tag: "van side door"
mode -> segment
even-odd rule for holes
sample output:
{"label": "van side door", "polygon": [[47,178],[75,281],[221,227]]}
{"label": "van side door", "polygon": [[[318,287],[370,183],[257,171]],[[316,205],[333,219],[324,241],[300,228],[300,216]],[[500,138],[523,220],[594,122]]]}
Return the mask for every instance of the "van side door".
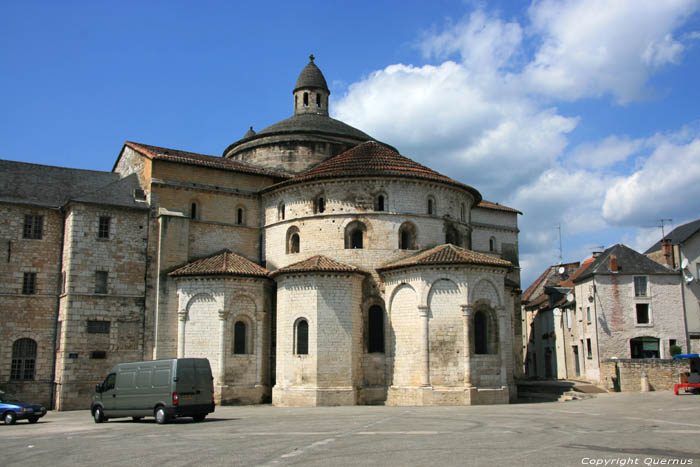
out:
{"label": "van side door", "polygon": [[113,411],[115,407],[116,395],[116,373],[110,373],[105,379],[102,386],[101,398],[104,410],[105,415],[109,416],[110,411]]}

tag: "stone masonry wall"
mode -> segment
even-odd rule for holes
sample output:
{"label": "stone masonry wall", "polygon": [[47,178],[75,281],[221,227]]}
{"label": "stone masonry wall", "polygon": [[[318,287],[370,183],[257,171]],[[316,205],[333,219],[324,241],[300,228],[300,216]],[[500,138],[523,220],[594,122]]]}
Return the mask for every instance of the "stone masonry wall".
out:
{"label": "stone masonry wall", "polygon": [[619,378],[619,387],[622,392],[639,392],[641,388],[641,379],[643,374],[647,375],[651,391],[664,391],[673,390],[673,386],[680,381],[679,377],[680,373],[690,371],[690,361],[686,359],[667,360],[663,359],[606,359],[601,362],[601,373],[600,384],[607,388],[613,387],[611,378]]}

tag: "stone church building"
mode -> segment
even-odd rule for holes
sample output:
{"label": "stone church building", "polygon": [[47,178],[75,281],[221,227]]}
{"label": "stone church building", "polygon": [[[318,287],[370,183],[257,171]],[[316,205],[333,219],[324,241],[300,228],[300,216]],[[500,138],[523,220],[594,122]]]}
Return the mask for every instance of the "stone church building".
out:
{"label": "stone church building", "polygon": [[484,200],[477,189],[427,168],[359,130],[328,116],[330,90],[312,56],[293,88],[293,116],[257,132],[251,129],[216,157],[126,141],[110,173],[0,161],[0,240],[4,266],[0,271],[0,388],[63,409],[87,408],[95,386],[116,362],[179,357],[207,357],[212,365],[217,403],[272,403],[279,406],[378,404],[397,405],[452,405],[506,403],[515,396],[514,378],[522,366],[517,210]]}

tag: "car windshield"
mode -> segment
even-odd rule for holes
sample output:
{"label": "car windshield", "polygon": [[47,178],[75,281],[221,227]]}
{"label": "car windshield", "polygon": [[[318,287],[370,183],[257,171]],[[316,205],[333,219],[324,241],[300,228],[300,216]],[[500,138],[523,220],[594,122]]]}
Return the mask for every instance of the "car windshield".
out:
{"label": "car windshield", "polygon": [[0,402],[19,402],[18,398],[11,394],[0,391]]}

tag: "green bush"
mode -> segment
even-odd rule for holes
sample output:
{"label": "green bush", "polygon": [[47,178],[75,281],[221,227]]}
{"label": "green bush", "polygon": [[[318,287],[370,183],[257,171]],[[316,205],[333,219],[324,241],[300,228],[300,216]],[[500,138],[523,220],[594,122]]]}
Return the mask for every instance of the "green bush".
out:
{"label": "green bush", "polygon": [[672,345],[671,347],[670,345],[670,350],[671,356],[674,356],[682,353],[682,349],[680,346],[676,345]]}

